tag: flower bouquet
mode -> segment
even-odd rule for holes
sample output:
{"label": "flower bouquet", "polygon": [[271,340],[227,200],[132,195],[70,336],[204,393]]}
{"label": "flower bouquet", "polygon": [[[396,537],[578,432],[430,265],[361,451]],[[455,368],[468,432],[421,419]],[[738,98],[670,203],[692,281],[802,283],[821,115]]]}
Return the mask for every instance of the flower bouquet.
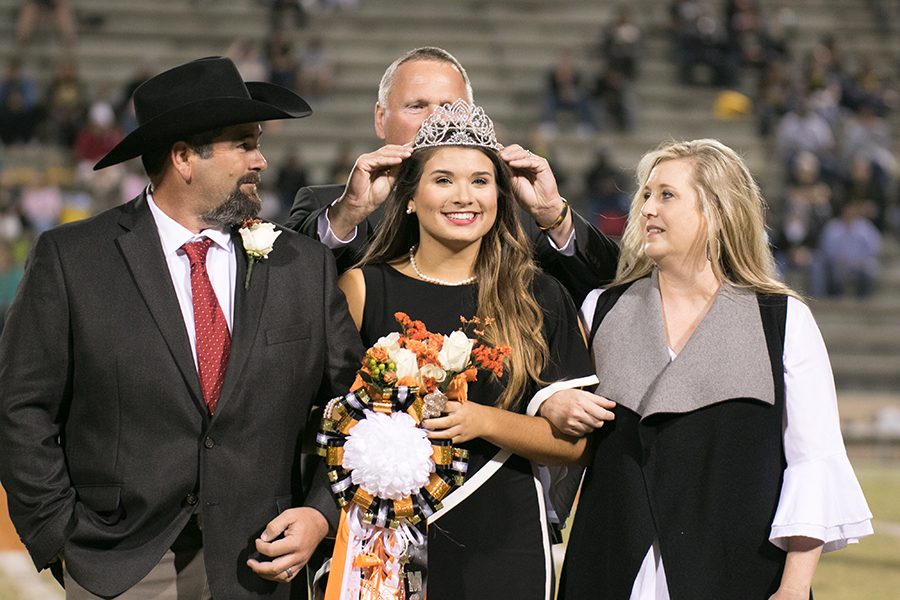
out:
{"label": "flower bouquet", "polygon": [[427,331],[423,323],[399,312],[394,315],[402,330],[381,338],[366,352],[350,393],[328,402],[317,438],[318,452],[325,458],[331,490],[342,509],[341,524],[329,578],[327,599],[393,598],[411,600],[424,597],[426,557],[422,524],[442,506],[442,500],[465,480],[468,455],[464,449],[453,447],[448,440],[430,440],[420,422],[440,415],[449,397],[465,403],[468,382],[476,380],[478,369],[486,369],[500,378],[510,347],[490,345],[482,341],[483,327],[490,326],[490,319],[461,319],[464,327],[470,325],[477,338],[472,340],[461,328],[448,336]]}

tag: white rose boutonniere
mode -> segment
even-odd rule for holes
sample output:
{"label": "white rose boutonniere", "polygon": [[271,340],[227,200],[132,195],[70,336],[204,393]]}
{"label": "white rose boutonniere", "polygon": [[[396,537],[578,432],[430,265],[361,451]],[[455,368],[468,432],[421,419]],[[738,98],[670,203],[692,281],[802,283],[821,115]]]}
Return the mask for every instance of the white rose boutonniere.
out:
{"label": "white rose boutonniere", "polygon": [[274,230],[276,225],[257,219],[243,221],[239,232],[241,236],[243,245],[248,258],[248,267],[244,285],[245,289],[249,289],[249,285],[252,271],[255,262],[267,259],[269,254],[272,250],[275,241],[282,232]]}

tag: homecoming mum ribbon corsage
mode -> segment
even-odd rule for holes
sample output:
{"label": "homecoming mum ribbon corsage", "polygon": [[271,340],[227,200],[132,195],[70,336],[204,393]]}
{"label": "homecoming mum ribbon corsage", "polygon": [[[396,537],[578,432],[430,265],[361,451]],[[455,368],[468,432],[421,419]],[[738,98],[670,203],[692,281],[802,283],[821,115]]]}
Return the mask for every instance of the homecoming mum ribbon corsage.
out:
{"label": "homecoming mum ribbon corsage", "polygon": [[468,451],[453,446],[449,440],[430,440],[420,422],[441,415],[449,398],[465,403],[468,382],[475,381],[478,369],[487,370],[500,378],[510,347],[486,344],[478,327],[489,327],[491,319],[461,319],[464,327],[470,326],[478,339],[470,339],[462,329],[447,335],[430,333],[421,322],[399,312],[394,315],[402,330],[380,338],[366,353],[350,393],[333,399],[326,406],[317,439],[318,453],[325,458],[330,488],[338,504],[343,508],[325,600],[409,599],[422,598],[425,591],[427,551],[424,527],[428,517],[441,509],[444,497],[464,483],[468,465]]}

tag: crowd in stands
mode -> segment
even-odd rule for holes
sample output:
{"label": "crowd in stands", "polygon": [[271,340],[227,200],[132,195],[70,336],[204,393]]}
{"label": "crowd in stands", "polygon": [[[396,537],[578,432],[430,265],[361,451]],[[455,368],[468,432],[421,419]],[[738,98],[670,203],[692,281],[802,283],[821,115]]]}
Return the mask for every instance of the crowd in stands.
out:
{"label": "crowd in stands", "polygon": [[616,11],[612,20],[602,28],[596,44],[588,52],[597,62],[596,68],[589,70],[580,66],[572,49],[563,50],[554,64],[546,74],[540,128],[545,136],[554,136],[561,113],[569,113],[576,119],[578,135],[587,136],[599,131],[631,131],[635,125],[636,99],[633,84],[638,75],[643,32],[635,22],[628,7],[622,4]]}
{"label": "crowd in stands", "polygon": [[[773,156],[784,175],[782,191],[767,190],[772,208],[772,238],[781,272],[812,296],[869,295],[876,286],[881,236],[900,233],[900,214],[897,209],[899,167],[893,149],[888,115],[898,108],[898,94],[881,68],[895,68],[887,59],[882,66],[869,56],[845,57],[835,36],[825,34],[806,55],[798,55],[790,45],[798,19],[789,5],[763,7],[758,0],[726,0],[720,8],[702,0],[672,0],[669,9],[669,32],[680,81],[686,85],[703,85],[749,91],[760,136],[774,148]],[[876,20],[885,14],[880,2],[871,2],[872,14]]]}
{"label": "crowd in stands", "polygon": [[861,56],[854,60],[844,57],[835,38],[824,36],[808,54],[790,63],[778,61],[760,75],[760,96],[757,100],[761,136],[773,138],[777,158],[787,178],[775,238],[785,275],[795,274],[807,282],[807,291],[813,296],[837,296],[852,293],[865,298],[875,287],[881,236],[897,234],[898,164],[894,155],[888,115],[898,107],[898,96],[870,58]]}
{"label": "crowd in stands", "polygon": [[[128,163],[95,172],[92,166],[137,125],[130,98],[135,89],[161,67],[150,60],[141,64],[119,90],[95,89],[82,78],[75,54],[65,50],[77,44],[76,20],[71,3],[66,0],[22,0],[16,23],[18,51],[6,60],[0,73],[0,327],[21,275],[28,252],[38,234],[61,223],[86,217],[136,196],[147,182],[140,165]],[[271,11],[271,28],[262,39],[239,38],[221,52],[234,60],[245,79],[270,81],[295,90],[312,101],[320,100],[331,92],[332,66],[325,42],[307,26],[310,15],[355,8],[357,0],[258,0]],[[264,195],[266,205],[262,217],[279,220],[286,216],[297,188],[314,183],[330,183],[347,168],[341,156],[316,182],[306,168],[299,148],[292,148],[272,164]],[[49,77],[42,81],[30,71],[39,65],[28,51],[40,44],[57,44],[60,49]],[[42,21],[47,21],[48,36],[32,36]],[[9,159],[18,150],[19,161]],[[196,5],[205,0],[189,0]]]}
{"label": "crowd in stands", "polygon": [[[667,24],[678,76],[683,85],[740,90],[750,98],[761,138],[771,145],[785,175],[782,191],[766,189],[772,208],[771,231],[782,273],[813,295],[868,294],[876,287],[880,237],[898,232],[898,167],[887,116],[898,107],[898,93],[873,57],[845,56],[835,36],[824,36],[807,55],[799,56],[790,44],[798,20],[790,8],[762,8],[757,0],[671,0]],[[41,83],[29,72],[27,46],[38,19],[55,19],[55,36],[63,48],[77,42],[76,21],[66,0],[25,0],[16,29],[23,51],[7,60],[0,76],[0,141],[3,147],[48,147],[47,160],[27,165],[4,165],[0,153],[0,316],[35,235],[61,222],[89,215],[135,196],[145,182],[140,170],[129,164],[93,173],[92,164],[136,125],[130,94],[160,66],[150,61],[137,66],[132,77],[117,91],[91,89],[83,80],[73,53],[61,53],[50,78]],[[605,132],[632,132],[641,118],[634,85],[639,78],[647,24],[623,3],[605,23],[598,23],[596,41],[588,47],[565,50],[547,73],[533,148],[549,158],[556,129],[570,125],[585,139],[600,140]],[[334,69],[327,42],[307,24],[310,14],[354,8],[355,0],[257,0],[271,11],[271,28],[261,39],[240,38],[221,51],[235,61],[245,79],[267,80],[293,89],[314,102],[331,95]],[[598,142],[593,162],[581,178],[582,202],[602,231],[616,236],[624,226],[631,189],[628,166],[616,164],[613,147]],[[292,148],[271,165],[265,217],[277,220],[287,213],[295,190],[305,184],[343,182],[359,149],[347,144],[340,147],[332,167],[320,173],[310,173],[300,148]],[[844,245],[854,251],[835,252]]]}
{"label": "crowd in stands", "polygon": [[[672,0],[668,8],[668,31],[679,82],[687,86],[706,86],[742,100],[741,111],[755,116],[760,137],[773,150],[772,157],[784,178],[781,186],[765,190],[770,201],[772,240],[783,276],[812,296],[869,295],[876,287],[881,235],[900,233],[900,212],[897,208],[898,169],[887,115],[898,107],[898,95],[881,69],[894,67],[888,62],[881,66],[869,56],[844,57],[835,36],[825,35],[808,54],[799,55],[789,42],[796,33],[797,17],[788,4],[763,6],[758,0]],[[633,86],[640,73],[641,41],[645,35],[624,4],[602,28],[596,48],[563,51],[546,74],[537,140],[553,139],[560,124],[571,123],[578,137],[592,140],[595,133],[633,131],[638,114]],[[582,191],[596,226],[614,236],[623,229],[631,186],[607,146],[601,146],[584,176]],[[853,251],[837,252],[843,243]],[[873,15],[883,8],[872,2]]]}

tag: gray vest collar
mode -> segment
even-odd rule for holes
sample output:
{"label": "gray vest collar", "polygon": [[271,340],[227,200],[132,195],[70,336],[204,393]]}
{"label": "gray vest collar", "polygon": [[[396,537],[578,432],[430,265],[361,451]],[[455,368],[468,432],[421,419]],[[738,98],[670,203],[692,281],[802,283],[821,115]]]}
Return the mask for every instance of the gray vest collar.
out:
{"label": "gray vest collar", "polygon": [[667,348],[657,271],[650,276],[637,281],[628,288],[603,320],[594,339],[593,348],[596,368],[600,382],[596,392],[645,417],[658,413],[685,413],[720,402],[737,398],[751,398],[774,405],[774,383],[758,303],[754,292],[723,284],[708,312],[677,357],[670,361]]}

